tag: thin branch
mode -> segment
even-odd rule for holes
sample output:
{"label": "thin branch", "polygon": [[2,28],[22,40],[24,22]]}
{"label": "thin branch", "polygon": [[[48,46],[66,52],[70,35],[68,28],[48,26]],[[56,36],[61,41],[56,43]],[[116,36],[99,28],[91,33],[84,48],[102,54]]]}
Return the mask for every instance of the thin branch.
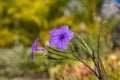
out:
{"label": "thin branch", "polygon": [[99,60],[100,61],[99,48],[100,50],[100,30],[98,34],[98,35],[97,48],[97,54],[96,59],[97,57],[97,65],[99,76],[99,78],[103,77],[101,75],[100,64]]}
{"label": "thin branch", "polygon": [[52,52],[48,50],[48,51],[50,54],[54,54],[62,57],[68,57],[66,56],[65,56]]}
{"label": "thin branch", "polygon": [[76,59],[65,56],[52,52],[48,50],[49,53],[52,54],[63,57],[65,60],[65,58],[68,59],[74,60],[78,61]]}
{"label": "thin branch", "polygon": [[70,48],[72,52],[74,57],[79,61],[89,68],[95,75],[99,78],[98,74],[88,65],[83,61],[80,59],[79,58],[79,57],[75,55],[74,51],[73,51],[71,46],[69,45]]}
{"label": "thin branch", "polygon": [[99,70],[99,68],[95,60],[95,51],[93,50],[92,56],[93,54],[92,60],[95,66],[97,71],[97,75],[99,76],[98,68]]}
{"label": "thin branch", "polygon": [[[86,54],[92,58],[92,55],[89,54],[87,49],[84,47],[86,45],[80,44],[84,50],[85,50]],[[74,38],[73,39],[78,42],[78,40]]]}
{"label": "thin branch", "polygon": [[48,48],[57,52],[68,53],[63,51],[61,51],[50,47]]}
{"label": "thin branch", "polygon": [[92,51],[91,50],[82,38],[76,33],[76,35],[81,41],[83,45],[88,51],[91,55],[92,53]]}

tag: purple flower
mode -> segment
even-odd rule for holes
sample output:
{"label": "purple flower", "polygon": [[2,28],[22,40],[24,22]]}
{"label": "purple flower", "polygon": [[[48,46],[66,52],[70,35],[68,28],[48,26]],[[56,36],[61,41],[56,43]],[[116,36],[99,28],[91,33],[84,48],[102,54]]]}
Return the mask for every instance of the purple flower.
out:
{"label": "purple flower", "polygon": [[43,51],[45,51],[45,48],[41,47],[38,47],[37,44],[39,40],[39,38],[36,38],[36,39],[32,45],[32,49],[30,55],[31,59],[34,60],[33,53],[38,50]]}
{"label": "purple flower", "polygon": [[58,29],[54,29],[50,31],[50,33],[51,37],[49,41],[50,45],[50,46],[54,46],[55,45],[59,50],[63,50],[67,49],[68,45],[68,42],[73,38],[74,34],[74,33],[70,31],[67,25],[66,25],[62,26],[62,27]]}

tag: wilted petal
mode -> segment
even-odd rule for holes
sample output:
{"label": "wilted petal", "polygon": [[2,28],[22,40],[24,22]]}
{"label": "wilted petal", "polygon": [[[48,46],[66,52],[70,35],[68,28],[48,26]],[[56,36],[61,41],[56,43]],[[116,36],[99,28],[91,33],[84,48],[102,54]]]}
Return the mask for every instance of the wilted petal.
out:
{"label": "wilted petal", "polygon": [[35,52],[31,52],[30,54],[30,58],[33,60],[34,60],[33,53]]}
{"label": "wilted petal", "polygon": [[37,44],[39,40],[39,38],[36,38],[32,45],[32,51],[30,52],[34,52],[36,50]]}
{"label": "wilted petal", "polygon": [[45,51],[45,48],[41,47],[37,47],[36,50]]}
{"label": "wilted petal", "polygon": [[39,40],[39,38],[36,38],[36,39],[32,45],[32,47],[36,47],[37,44]]}
{"label": "wilted petal", "polygon": [[33,55],[36,50],[44,51],[46,49],[42,47],[38,47],[37,44],[39,40],[39,38],[35,38],[37,39],[33,42],[32,47],[32,49],[30,54],[30,58],[33,60],[34,59]]}

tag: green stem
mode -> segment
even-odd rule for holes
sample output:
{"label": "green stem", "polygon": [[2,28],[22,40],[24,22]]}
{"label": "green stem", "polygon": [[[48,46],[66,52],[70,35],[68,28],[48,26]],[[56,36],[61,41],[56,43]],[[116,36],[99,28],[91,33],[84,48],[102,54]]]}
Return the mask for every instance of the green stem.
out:
{"label": "green stem", "polygon": [[88,65],[77,56],[72,49],[73,48],[69,45],[70,48],[74,57],[79,61],[85,65],[87,67],[95,74],[97,78],[99,78],[98,74]]}

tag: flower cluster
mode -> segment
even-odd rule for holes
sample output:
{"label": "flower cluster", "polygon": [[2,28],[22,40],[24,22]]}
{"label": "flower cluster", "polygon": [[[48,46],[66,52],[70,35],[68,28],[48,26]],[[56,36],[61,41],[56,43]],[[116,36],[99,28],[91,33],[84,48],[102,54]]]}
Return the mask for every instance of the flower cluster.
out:
{"label": "flower cluster", "polygon": [[[49,42],[50,46],[55,46],[58,48],[56,49],[63,50],[67,49],[68,45],[68,42],[73,38],[74,34],[74,32],[70,31],[68,26],[66,25],[63,26],[58,29],[54,29],[50,31],[50,37],[51,35]],[[32,61],[33,59],[33,53],[38,50],[43,51],[47,50],[46,49],[42,47],[37,46],[37,44],[39,40],[39,38],[37,38],[34,42],[32,46],[31,54],[30,54]]]}

